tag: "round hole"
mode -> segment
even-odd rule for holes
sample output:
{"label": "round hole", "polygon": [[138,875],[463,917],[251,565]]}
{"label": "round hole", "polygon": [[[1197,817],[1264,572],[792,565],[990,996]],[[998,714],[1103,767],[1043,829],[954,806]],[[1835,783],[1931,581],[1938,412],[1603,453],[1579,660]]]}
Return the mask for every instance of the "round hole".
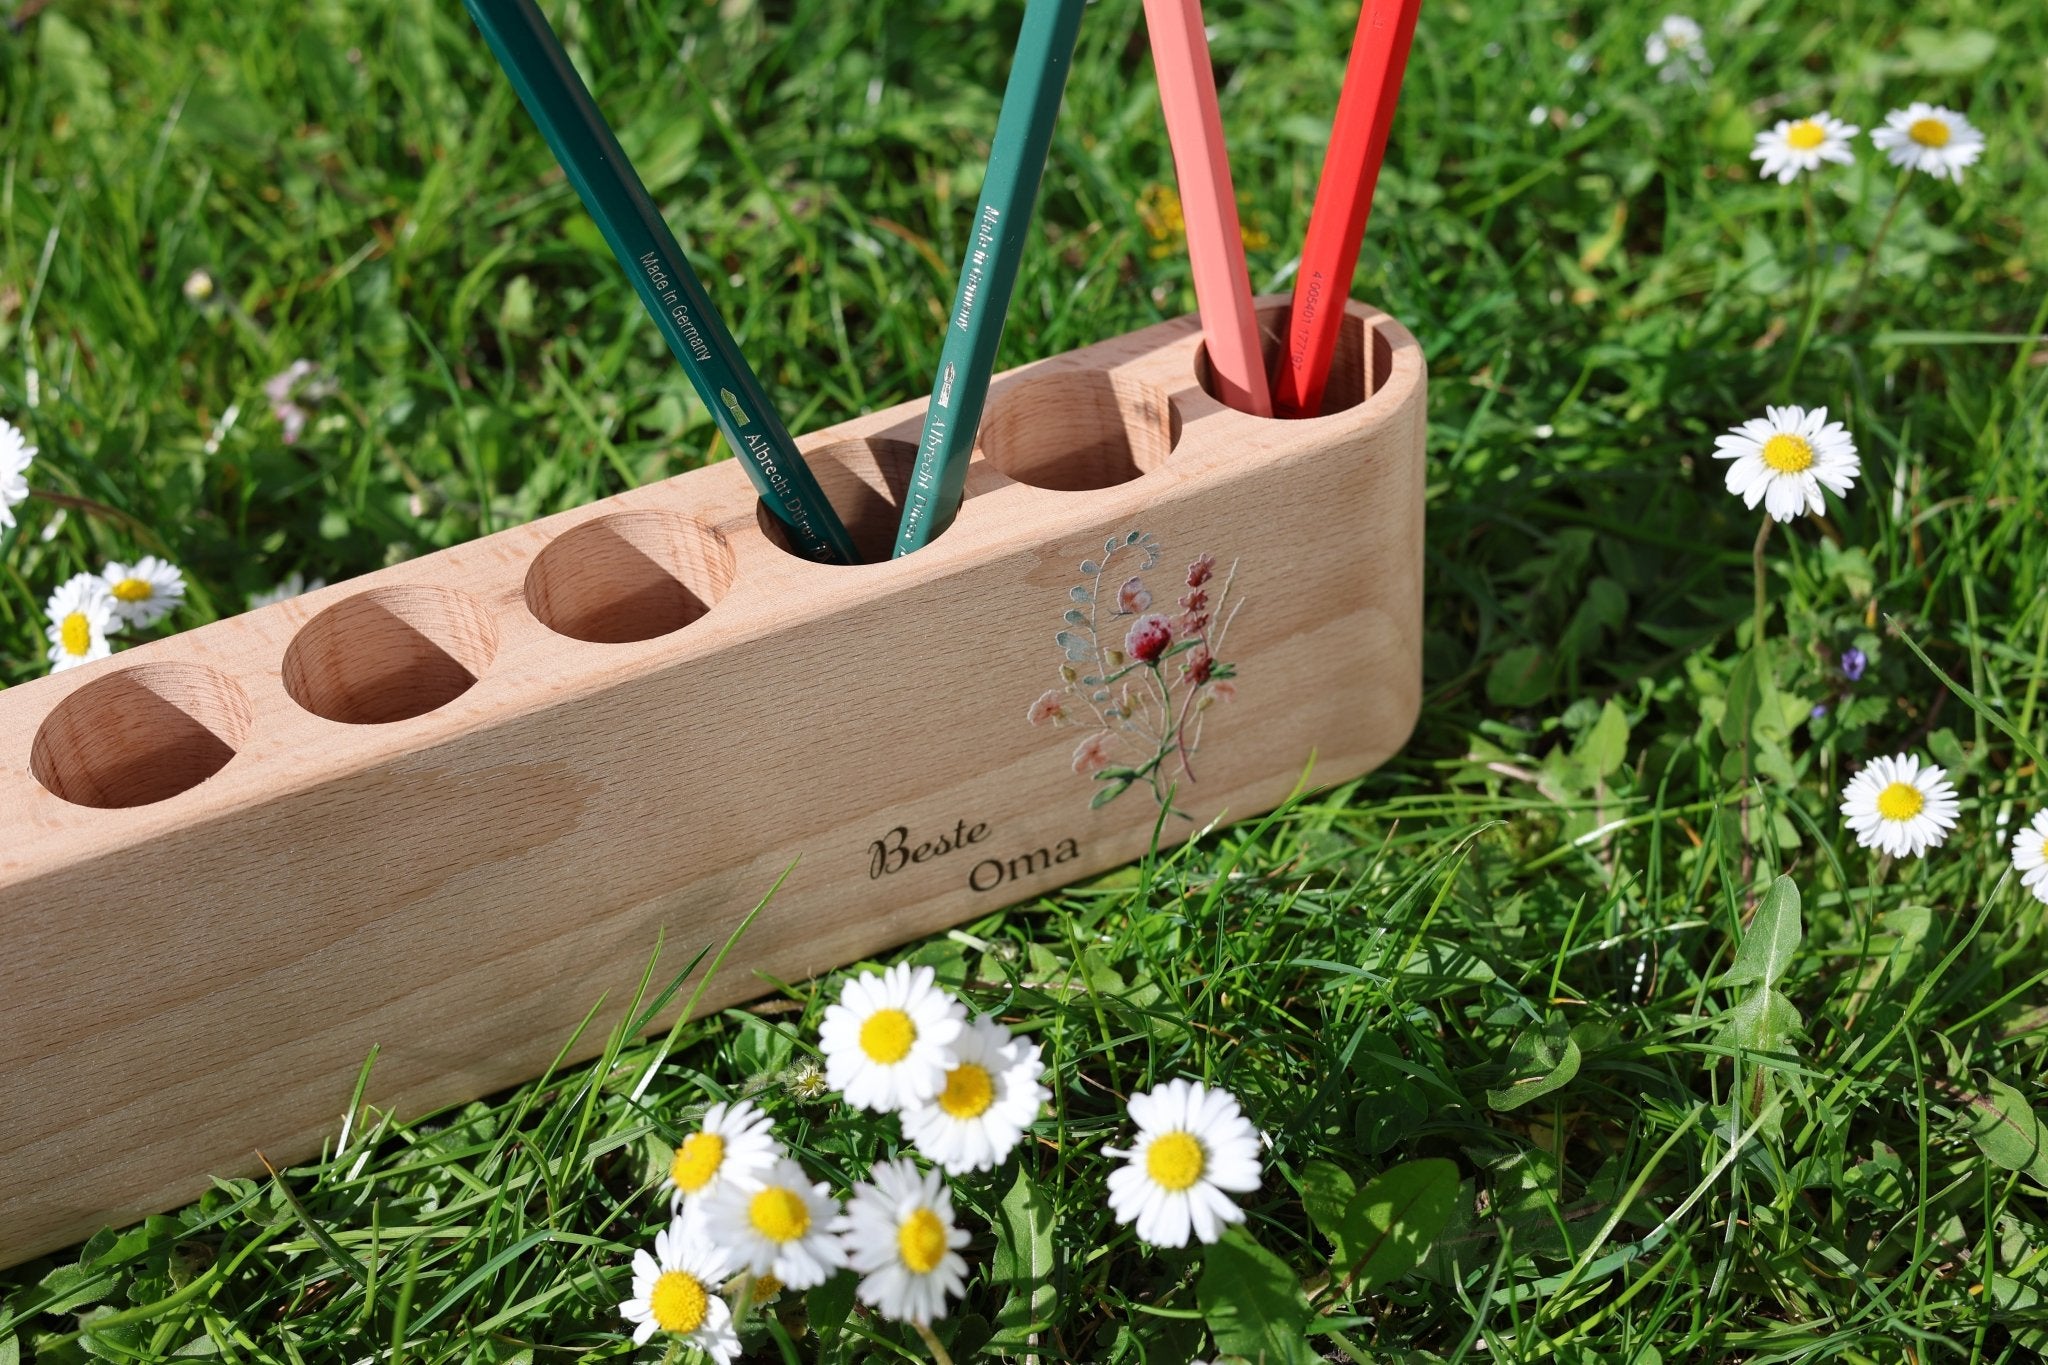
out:
{"label": "round hole", "polygon": [[[904,497],[915,462],[916,446],[908,441],[883,439],[854,439],[831,443],[803,455],[827,499],[851,536],[864,564],[884,563],[892,556]],[[784,551],[796,555],[785,524],[757,499],[757,522],[766,539]],[[976,471],[971,467],[967,494],[975,493]]]}
{"label": "round hole", "polygon": [[134,666],[90,682],[68,695],[43,722],[32,745],[30,764],[33,775],[49,792],[70,803],[99,808],[128,808],[157,802],[194,788],[225,766],[247,739],[250,723],[249,707],[240,688],[228,677],[197,664],[164,662]]}
{"label": "round hole", "polygon": [[553,539],[533,562],[525,580],[525,601],[535,617],[555,632],[578,640],[610,644],[649,640],[679,630],[704,614],[724,593],[733,579],[732,553],[721,535],[682,515],[656,511],[634,511],[602,516],[583,523]]}
{"label": "round hole", "polygon": [[997,470],[1020,483],[1059,491],[1084,491],[1112,486],[1135,478],[1163,464],[1179,438],[1181,424],[1177,410],[1162,389],[1103,371],[1078,371],[1018,380],[993,393],[979,435],[987,459]]}
{"label": "round hole", "polygon": [[[1368,330],[1364,322],[1347,311],[1340,321],[1337,344],[1318,416],[1328,416],[1360,404],[1385,383],[1392,366],[1392,346],[1380,329]],[[1266,372],[1273,371],[1291,311],[1289,304],[1259,308],[1257,315]],[[1198,349],[1195,364],[1197,379],[1204,391],[1220,402],[1205,344]],[[1368,357],[1368,335],[1371,343]]]}
{"label": "round hole", "polygon": [[381,724],[428,714],[466,692],[486,670],[497,648],[495,629],[480,608],[464,594],[435,587],[410,585],[370,590],[325,609],[301,628],[285,655],[281,676],[286,690],[299,705],[322,718],[350,724]]}

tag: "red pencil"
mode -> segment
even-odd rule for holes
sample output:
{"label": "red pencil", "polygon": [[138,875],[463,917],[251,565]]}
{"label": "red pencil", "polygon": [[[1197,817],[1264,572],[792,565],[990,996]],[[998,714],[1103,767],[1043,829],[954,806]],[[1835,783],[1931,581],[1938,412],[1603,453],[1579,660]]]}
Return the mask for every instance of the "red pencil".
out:
{"label": "red pencil", "polygon": [[1295,284],[1287,341],[1277,359],[1273,387],[1274,410],[1282,417],[1319,416],[1340,322],[1368,221],[1373,195],[1398,100],[1421,0],[1364,0]]}

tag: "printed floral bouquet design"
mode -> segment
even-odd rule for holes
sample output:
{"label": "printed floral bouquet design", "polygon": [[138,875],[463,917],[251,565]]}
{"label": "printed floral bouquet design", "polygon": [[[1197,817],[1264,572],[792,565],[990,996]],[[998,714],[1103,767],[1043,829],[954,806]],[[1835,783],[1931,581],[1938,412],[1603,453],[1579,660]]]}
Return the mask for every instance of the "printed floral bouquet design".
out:
{"label": "printed floral bouquet design", "polygon": [[1181,781],[1193,782],[1204,717],[1213,704],[1235,699],[1235,667],[1221,658],[1225,636],[1241,602],[1231,601],[1237,562],[1216,579],[1216,555],[1204,552],[1188,565],[1176,615],[1153,611],[1154,595],[1142,576],[1157,567],[1161,549],[1154,538],[1134,530],[1105,541],[1103,557],[1080,562],[1083,582],[1071,588],[1063,627],[1054,637],[1063,654],[1059,687],[1045,691],[1029,708],[1029,723],[1089,727],[1073,754],[1073,769],[1100,782],[1090,808],[1106,805],[1137,783],[1146,783],[1161,809],[1172,811],[1172,793]]}

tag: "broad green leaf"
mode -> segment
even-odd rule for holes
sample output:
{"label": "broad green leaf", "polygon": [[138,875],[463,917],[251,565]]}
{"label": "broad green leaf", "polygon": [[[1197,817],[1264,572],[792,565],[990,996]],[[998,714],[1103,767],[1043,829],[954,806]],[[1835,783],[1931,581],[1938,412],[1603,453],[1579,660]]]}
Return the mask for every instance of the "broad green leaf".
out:
{"label": "broad green leaf", "polygon": [[1453,1215],[1459,1184],[1456,1164],[1440,1157],[1408,1162],[1384,1171],[1356,1193],[1345,1214],[1346,1238],[1356,1252],[1347,1276],[1358,1291],[1369,1291],[1403,1278],[1416,1266]]}
{"label": "broad green leaf", "polygon": [[810,1328],[819,1345],[818,1359],[823,1359],[842,1330],[853,1309],[858,1278],[850,1274],[838,1274],[806,1292],[805,1297]]}
{"label": "broad green leaf", "polygon": [[1753,650],[1740,655],[1730,676],[1725,697],[1725,710],[1720,723],[1720,739],[1731,750],[1740,750],[1749,738],[1758,705],[1755,655]]}
{"label": "broad green leaf", "polygon": [[997,1342],[1019,1342],[1050,1322],[1057,1298],[1054,1238],[1055,1215],[1050,1201],[1028,1171],[1021,1167],[998,1207],[995,1220],[996,1243],[991,1262],[991,1283],[1007,1288],[1006,1296],[996,1319]]}
{"label": "broad green leaf", "polygon": [[1902,41],[1910,60],[1924,73],[1957,76],[1981,69],[1998,51],[1998,40],[1993,33],[1980,28],[1960,27],[1939,29],[1914,27],[1903,32]]}
{"label": "broad green leaf", "polygon": [[93,41],[86,31],[54,10],[37,15],[38,56],[46,89],[52,93],[54,106],[63,111],[64,121],[53,133],[59,142],[81,131],[98,131],[114,123],[114,105],[110,95],[111,77],[108,69],[95,52]]}
{"label": "broad green leaf", "polygon": [[1486,688],[1488,700],[1498,706],[1516,707],[1529,705],[1543,698],[1550,690],[1550,659],[1539,646],[1525,645],[1508,650],[1497,659],[1487,675]]}
{"label": "broad green leaf", "polygon": [[1880,924],[1895,937],[1891,945],[1888,970],[1891,981],[1897,983],[1903,980],[1912,967],[1915,955],[1933,925],[1933,915],[1930,907],[1914,905],[1883,912],[1879,917]]}
{"label": "broad green leaf", "polygon": [[1967,1107],[1963,1117],[1967,1132],[1991,1162],[2006,1170],[2024,1171],[2037,1182],[2048,1184],[2048,1129],[2018,1090],[1994,1078],[1987,1083],[1988,1096],[1969,1093],[1962,1095]]}
{"label": "broad green leaf", "polygon": [[1790,876],[1779,875],[1768,889],[1738,946],[1733,965],[1717,984],[1723,987],[1758,984],[1767,989],[1775,988],[1782,980],[1803,938],[1800,894]]}
{"label": "broad green leaf", "polygon": [[1622,709],[1611,700],[1604,704],[1598,720],[1577,745],[1576,756],[1601,777],[1610,776],[1626,761],[1628,752],[1629,725]]}
{"label": "broad green leaf", "polygon": [[1336,1264],[1347,1266],[1357,1258],[1345,1239],[1344,1213],[1356,1192],[1355,1182],[1349,1173],[1332,1162],[1312,1159],[1301,1171],[1304,1209],[1312,1223],[1332,1243]]}
{"label": "broad green leaf", "polygon": [[1487,1103],[1497,1111],[1509,1111],[1553,1092],[1574,1078],[1581,1064],[1581,1050],[1561,1020],[1552,1020],[1540,1029],[1526,1029],[1518,1033],[1510,1053],[1508,1074],[1501,1086],[1487,1090]]}
{"label": "broad green leaf", "polygon": [[1263,1365],[1315,1365],[1318,1358],[1305,1339],[1313,1313],[1292,1270],[1240,1227],[1232,1227],[1223,1239],[1205,1248],[1202,1271],[1196,1287],[1197,1300],[1220,1355],[1240,1356]]}
{"label": "broad green leaf", "polygon": [[1801,1033],[1803,1022],[1800,1013],[1783,993],[1767,988],[1761,988],[1748,994],[1722,1015],[1721,1033],[1723,1040],[1755,1052],[1776,1053],[1790,1051],[1792,1041]]}
{"label": "broad green leaf", "polygon": [[42,1305],[42,1311],[54,1314],[69,1313],[99,1302],[108,1297],[115,1288],[116,1278],[112,1272],[74,1264],[59,1267],[42,1278],[38,1286],[53,1295],[52,1299]]}

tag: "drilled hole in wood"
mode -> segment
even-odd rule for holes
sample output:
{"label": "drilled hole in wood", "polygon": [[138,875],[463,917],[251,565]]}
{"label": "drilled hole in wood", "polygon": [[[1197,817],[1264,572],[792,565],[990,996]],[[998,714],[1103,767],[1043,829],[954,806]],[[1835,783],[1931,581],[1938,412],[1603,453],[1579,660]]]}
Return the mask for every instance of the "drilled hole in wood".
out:
{"label": "drilled hole in wood", "polygon": [[[890,559],[898,529],[903,499],[915,461],[916,447],[912,442],[887,439],[854,439],[835,442],[804,453],[804,460],[858,548],[863,563],[879,563]],[[757,499],[757,521],[764,536],[781,550],[795,555],[787,526]]]}
{"label": "drilled hole in wood", "polygon": [[1113,486],[1138,477],[1163,464],[1180,436],[1180,416],[1167,394],[1155,386],[1102,371],[1077,371],[1016,380],[993,392],[979,433],[983,450],[992,466],[1021,484],[1063,491],[1082,491]]}
{"label": "drilled hole in wood", "polygon": [[373,589],[326,609],[302,627],[286,653],[281,674],[287,691],[303,708],[327,719],[350,724],[382,724],[430,713],[466,692],[488,668],[497,647],[496,632],[485,613],[467,596],[447,589],[410,585]]}
{"label": "drilled hole in wood", "polygon": [[[1328,416],[1358,405],[1384,385],[1391,371],[1392,347],[1385,335],[1347,312],[1340,323],[1337,342],[1319,416]],[[1266,372],[1271,375],[1285,337],[1291,308],[1285,305],[1259,308],[1257,316]],[[1197,378],[1203,390],[1220,401],[1205,344],[1198,349],[1195,364]]]}
{"label": "drilled hole in wood", "polygon": [[198,786],[228,763],[247,739],[250,721],[247,701],[234,681],[206,667],[181,662],[138,665],[88,683],[66,697],[41,724],[30,752],[31,773],[49,792],[73,804],[102,808],[126,808],[162,801]]}
{"label": "drilled hole in wood", "polygon": [[575,639],[598,643],[625,643],[651,639],[679,630],[704,614],[726,591],[734,577],[731,550],[719,533],[681,514],[653,511],[615,513],[585,522],[553,539],[536,558],[525,579],[525,601],[533,615],[552,630]]}

